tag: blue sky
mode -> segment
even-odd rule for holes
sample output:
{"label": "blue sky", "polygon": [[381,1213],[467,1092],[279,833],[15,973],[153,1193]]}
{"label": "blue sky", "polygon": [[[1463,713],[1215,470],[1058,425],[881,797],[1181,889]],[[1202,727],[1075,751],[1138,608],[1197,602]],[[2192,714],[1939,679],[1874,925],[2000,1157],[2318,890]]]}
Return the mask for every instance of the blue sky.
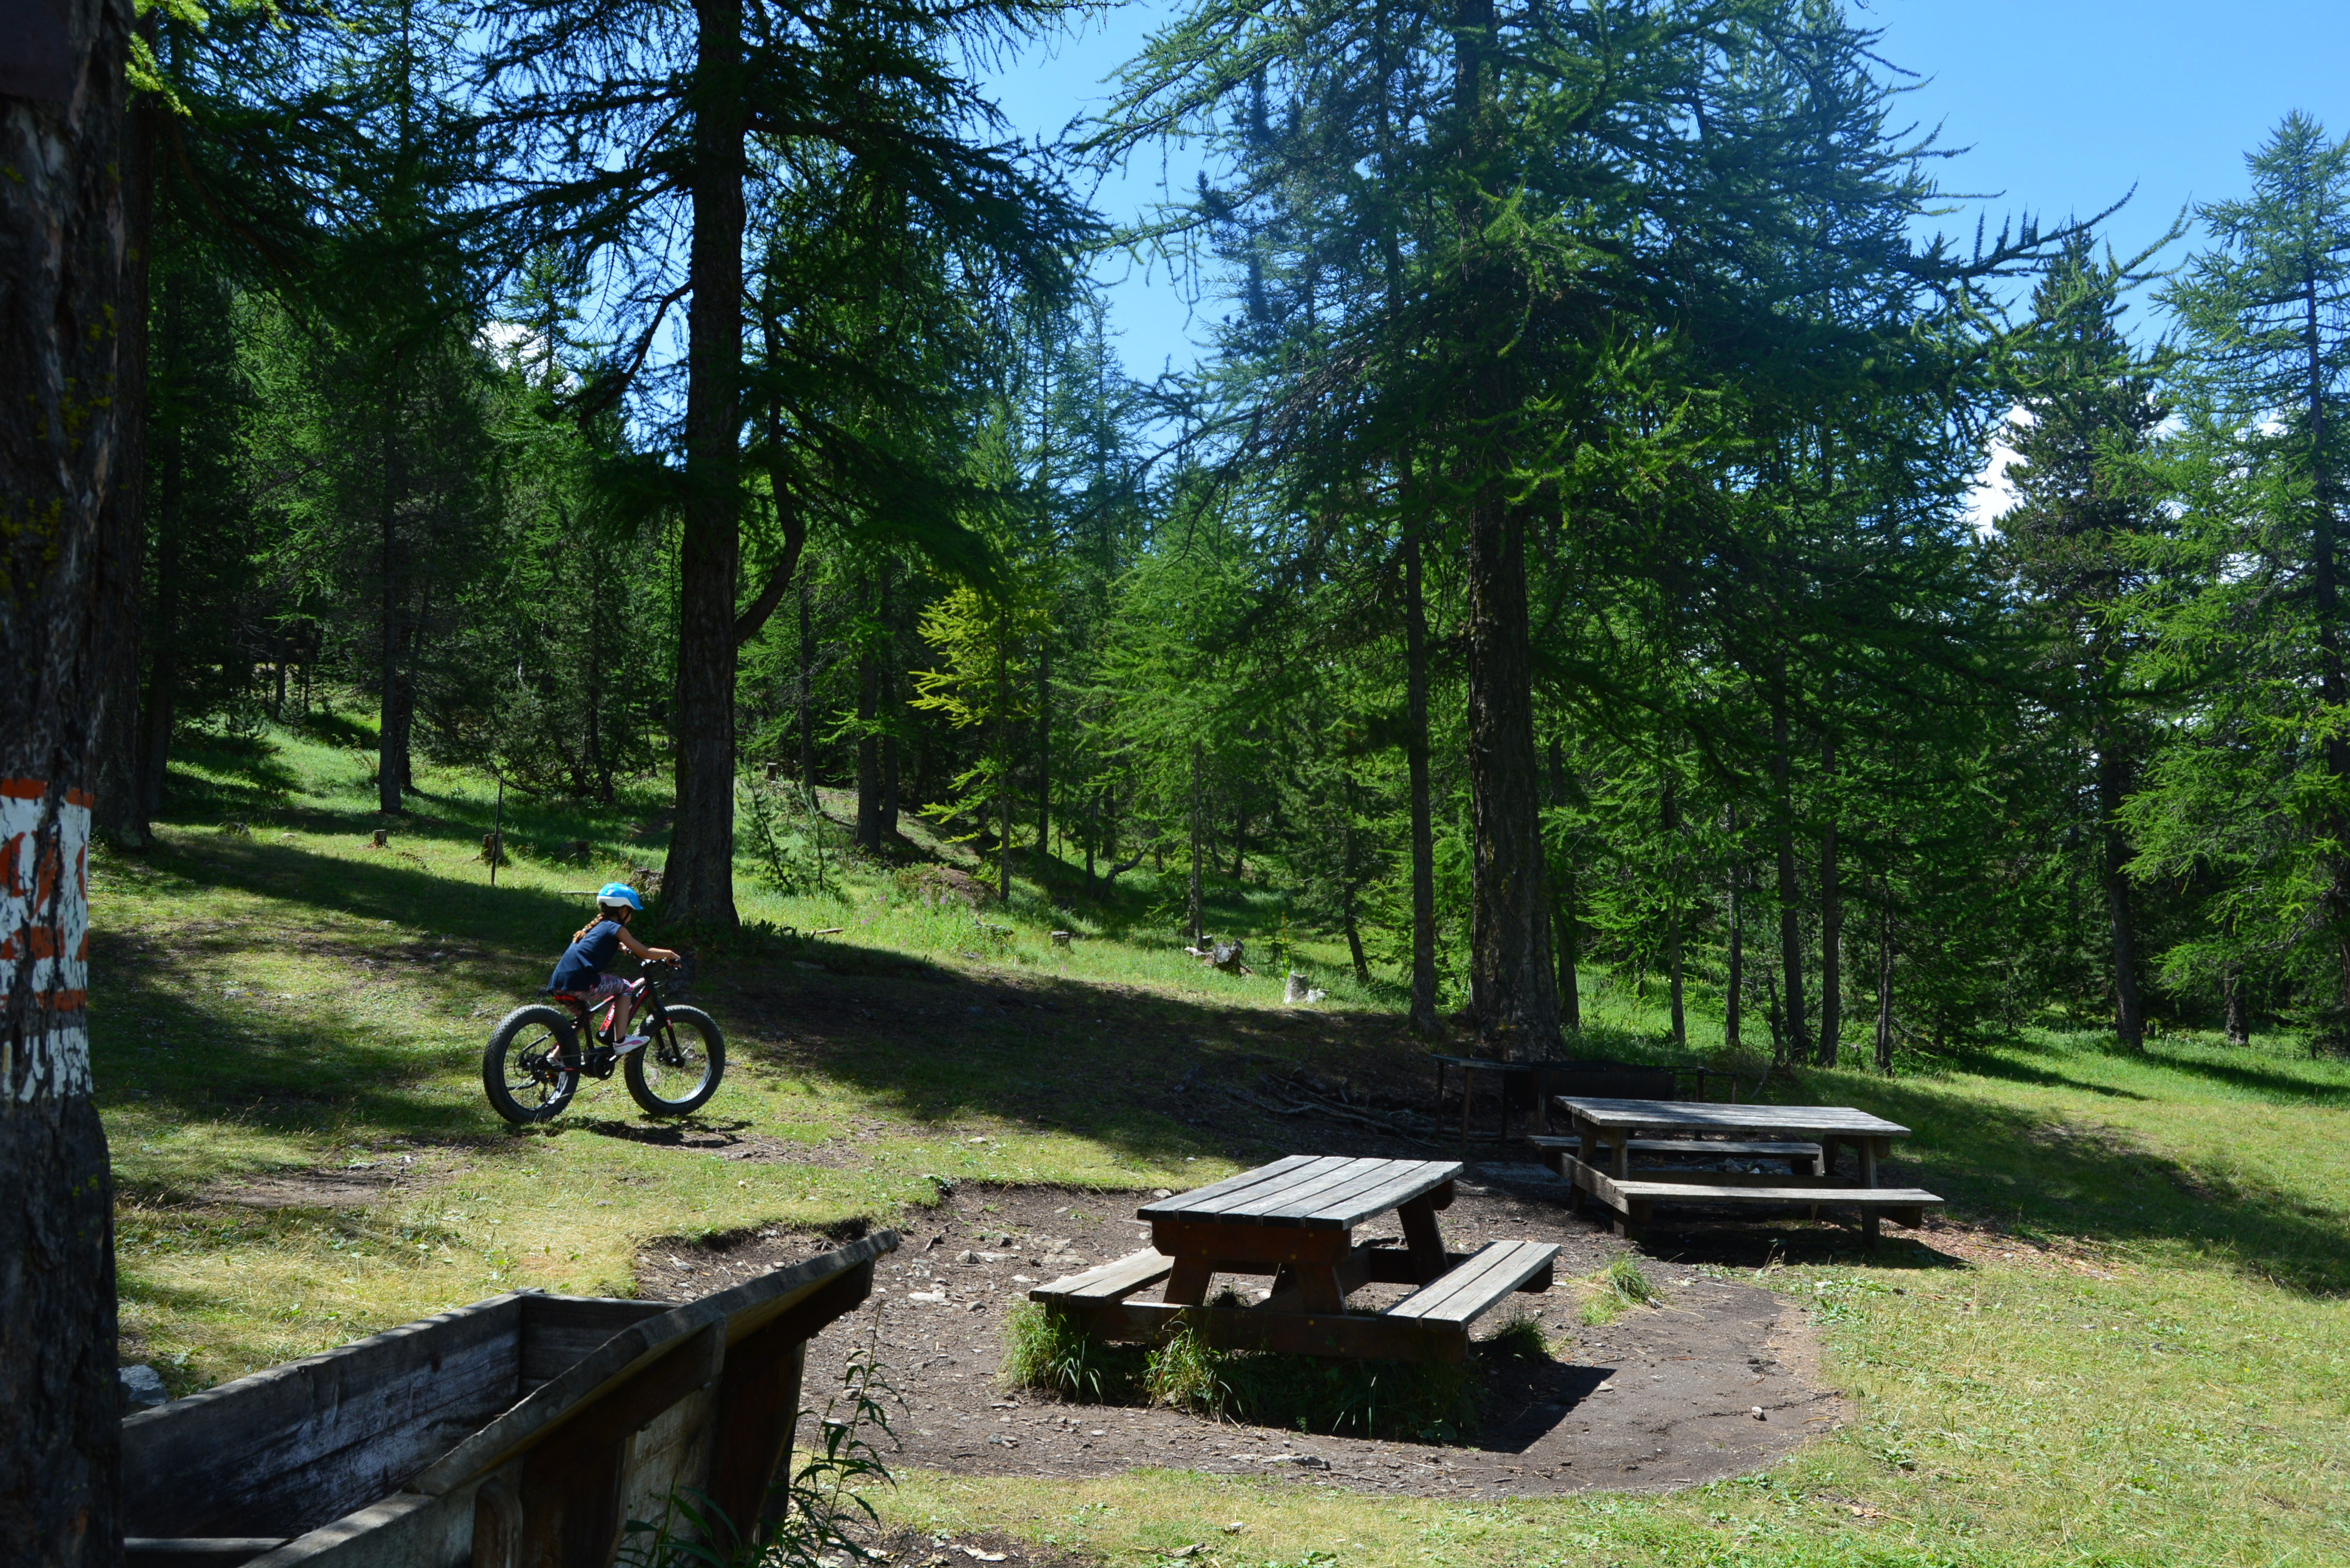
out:
{"label": "blue sky", "polygon": [[[1939,182],[1953,192],[1984,192],[1988,200],[1958,201],[1941,226],[1970,240],[1978,213],[1988,212],[1994,231],[2002,216],[2029,211],[2049,221],[2097,212],[2137,186],[2137,194],[2107,227],[2115,248],[2132,253],[2159,234],[2187,202],[2241,195],[2246,188],[2243,158],[2291,109],[2307,110],[2338,136],[2350,132],[2350,0],[2259,0],[2222,6],[2158,0],[1874,0],[1853,8],[1857,20],[1882,30],[1885,57],[1924,78],[1906,99],[1910,117],[1965,155],[1939,165]],[[1106,80],[1179,5],[1128,0],[1068,36],[1030,50],[994,73],[999,102],[1023,134],[1048,133],[1107,101]],[[1162,269],[1150,276],[1111,264],[1113,323],[1130,374],[1191,363],[1201,327]],[[1102,190],[1097,202],[1111,218],[1128,218],[1154,195],[1162,171],[1187,186],[1199,169],[1199,153],[1177,149]],[[2194,243],[2193,237],[2166,254],[2172,265]]]}

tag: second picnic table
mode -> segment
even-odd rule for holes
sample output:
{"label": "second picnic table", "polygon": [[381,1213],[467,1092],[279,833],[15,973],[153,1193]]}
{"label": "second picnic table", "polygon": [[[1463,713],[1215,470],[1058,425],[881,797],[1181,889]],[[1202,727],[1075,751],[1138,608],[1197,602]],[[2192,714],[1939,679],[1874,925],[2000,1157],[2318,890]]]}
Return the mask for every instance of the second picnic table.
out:
{"label": "second picnic table", "polygon": [[[1942,1199],[1920,1189],[1879,1187],[1877,1164],[1910,1128],[1850,1106],[1732,1104],[1561,1096],[1556,1101],[1575,1129],[1572,1137],[1535,1139],[1561,1173],[1617,1212],[1628,1234],[1660,1203],[1805,1205],[1857,1209],[1871,1245],[1877,1240],[1880,1215],[1915,1228],[1926,1209],[1941,1207]],[[1636,1155],[1787,1158],[1789,1174],[1707,1170],[1658,1165],[1635,1170],[1630,1160]],[[1856,1182],[1834,1173],[1839,1145],[1854,1148],[1858,1167]]]}
{"label": "second picnic table", "polygon": [[[1152,1226],[1152,1248],[1033,1290],[1032,1298],[1080,1319],[1090,1333],[1104,1339],[1153,1339],[1186,1323],[1213,1345],[1330,1355],[1457,1362],[1465,1355],[1471,1324],[1513,1292],[1546,1289],[1558,1247],[1530,1241],[1494,1241],[1468,1255],[1446,1251],[1436,1215],[1452,1202],[1459,1162],[1295,1156],[1137,1210]],[[1210,1305],[1207,1288],[1217,1273],[1274,1276],[1268,1298],[1250,1306]],[[1348,1312],[1346,1296],[1370,1282],[1416,1285],[1412,1293],[1377,1315]],[[1353,1229],[1392,1210],[1401,1221],[1403,1247],[1353,1241]],[[1162,1280],[1167,1282],[1159,1303],[1130,1299]]]}

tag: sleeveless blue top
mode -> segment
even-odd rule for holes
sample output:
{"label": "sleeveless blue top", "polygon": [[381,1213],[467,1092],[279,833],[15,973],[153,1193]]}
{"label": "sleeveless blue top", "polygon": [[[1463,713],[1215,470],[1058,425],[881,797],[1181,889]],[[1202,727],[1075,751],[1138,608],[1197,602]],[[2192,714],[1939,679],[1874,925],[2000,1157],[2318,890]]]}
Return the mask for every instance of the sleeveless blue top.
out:
{"label": "sleeveless blue top", "polygon": [[620,926],[617,921],[602,920],[591,926],[563,954],[554,971],[547,989],[553,992],[579,993],[592,986],[602,971],[609,968],[618,954]]}

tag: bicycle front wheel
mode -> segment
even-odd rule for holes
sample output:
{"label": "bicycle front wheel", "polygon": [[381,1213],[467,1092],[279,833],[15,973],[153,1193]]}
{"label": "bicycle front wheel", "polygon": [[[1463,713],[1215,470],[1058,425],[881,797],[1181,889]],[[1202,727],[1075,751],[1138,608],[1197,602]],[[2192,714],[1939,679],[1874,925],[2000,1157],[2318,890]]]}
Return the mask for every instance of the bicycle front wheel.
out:
{"label": "bicycle front wheel", "polygon": [[625,1081],[633,1098],[647,1114],[658,1116],[683,1116],[699,1108],[713,1096],[724,1071],[725,1048],[722,1032],[710,1015],[694,1007],[665,1007],[663,1019],[639,1018],[634,1028],[650,1037],[647,1045],[628,1054],[624,1060]]}
{"label": "bicycle front wheel", "polygon": [[484,1089],[494,1109],[509,1123],[517,1127],[550,1121],[567,1108],[577,1090],[578,1074],[563,1066],[563,1056],[575,1056],[573,1022],[561,1009],[546,1004],[529,1004],[515,1010],[499,1023],[484,1054],[483,1070]]}

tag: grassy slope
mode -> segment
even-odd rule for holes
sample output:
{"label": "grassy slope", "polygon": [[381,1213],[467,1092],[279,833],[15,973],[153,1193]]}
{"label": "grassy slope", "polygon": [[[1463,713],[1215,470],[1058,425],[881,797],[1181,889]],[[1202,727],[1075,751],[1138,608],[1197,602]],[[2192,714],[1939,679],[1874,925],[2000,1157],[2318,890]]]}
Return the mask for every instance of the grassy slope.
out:
{"label": "grassy slope", "polygon": [[[1205,975],[1139,928],[1156,895],[1144,879],[1121,908],[1072,913],[1026,888],[998,943],[966,912],[910,903],[886,874],[851,876],[842,897],[795,901],[744,890],[745,919],[848,930],[818,953],[828,968],[896,974],[936,1023],[855,1041],[853,985],[793,967],[809,955],[751,951],[712,961],[700,998],[726,1023],[736,1056],[711,1125],[776,1140],[856,1139],[858,1168],[691,1158],[619,1135],[639,1125],[616,1079],[555,1136],[506,1136],[480,1099],[477,1053],[494,1018],[533,992],[581,913],[577,889],[660,853],[628,831],[655,803],[603,814],[507,805],[523,856],[491,891],[475,852],[491,808],[482,780],[428,774],[421,816],[372,848],[367,754],[281,736],[192,751],[178,797],[192,804],[148,858],[98,860],[94,1049],[122,1194],[120,1243],[127,1355],[157,1358],[183,1390],[513,1285],[626,1293],[633,1251],[649,1236],[879,1214],[927,1199],[930,1173],[1121,1186],[1191,1183],[1232,1168],[1224,1141],[1159,1111],[1161,1044],[1274,1058],[1304,1049],[1272,1023],[1278,981]],[[2133,1062],[2081,1037],[2033,1034],[1929,1076],[1811,1073],[1781,1095],[1870,1106],[1919,1129],[1908,1158],[1960,1215],[2002,1230],[1962,1268],[1899,1244],[1869,1260],[1827,1249],[1779,1260],[1754,1276],[1812,1304],[1860,1419],[1769,1474],[1676,1495],[1521,1503],[1395,1502],[1322,1490],[1150,1472],[1089,1483],[907,1476],[892,1509],[905,1518],[999,1527],[1128,1563],[1202,1541],[1223,1563],[1295,1563],[1320,1550],[1345,1563],[2311,1563],[2350,1560],[2350,1159],[2342,1139],[2350,1067],[2176,1036]],[[374,1210],[246,1212],[188,1201],[224,1178],[403,1161],[411,1181]],[[1019,1021],[968,1012],[971,991],[916,981],[1014,971],[1045,985],[1060,1011]],[[1261,936],[1278,918],[1263,894],[1230,890],[1217,924]],[[1305,944],[1301,960],[1345,1004],[1367,1009],[1333,948]],[[592,869],[552,865],[528,851],[585,837],[596,847]],[[1645,1026],[1632,998],[1605,993],[1617,1023]],[[1066,951],[1044,940],[1055,926],[1094,936]],[[824,1015],[821,1049],[795,1021]]]}

